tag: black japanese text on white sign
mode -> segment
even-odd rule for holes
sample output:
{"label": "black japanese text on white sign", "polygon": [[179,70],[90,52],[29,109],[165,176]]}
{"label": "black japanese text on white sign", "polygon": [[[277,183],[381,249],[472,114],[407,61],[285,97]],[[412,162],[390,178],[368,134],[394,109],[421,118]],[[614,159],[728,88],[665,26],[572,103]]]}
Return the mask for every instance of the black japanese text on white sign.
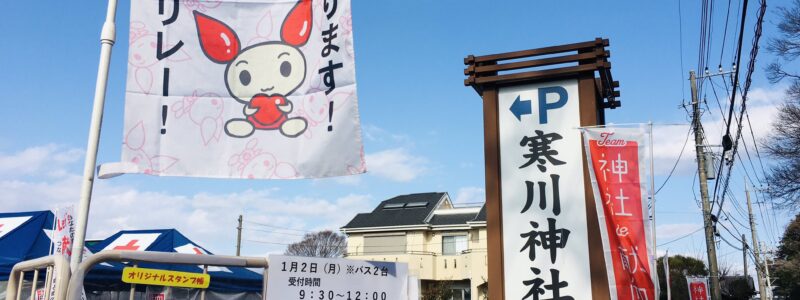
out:
{"label": "black japanese text on white sign", "polygon": [[586,217],[578,90],[577,79],[501,88],[498,96],[501,182],[502,190],[504,285],[506,299],[551,299],[558,300],[591,299],[591,286]]}
{"label": "black japanese text on white sign", "polygon": [[313,300],[406,300],[408,296],[408,265],[404,263],[379,262],[339,259],[270,255],[269,260],[267,295],[267,300]]}

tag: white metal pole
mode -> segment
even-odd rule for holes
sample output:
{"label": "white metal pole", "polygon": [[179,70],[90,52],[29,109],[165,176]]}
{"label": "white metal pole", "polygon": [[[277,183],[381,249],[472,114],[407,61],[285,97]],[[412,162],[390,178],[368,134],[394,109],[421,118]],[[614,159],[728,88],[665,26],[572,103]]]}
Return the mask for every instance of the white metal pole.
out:
{"label": "white metal pole", "polygon": [[654,285],[656,298],[659,299],[660,288],[659,287],[657,272],[657,268],[656,223],[655,205],[654,172],[653,127],[652,121],[648,122],[649,127],[650,165],[650,212],[652,219],[651,228],[652,234],[651,238],[652,242],[652,257],[651,261],[653,262],[651,271]]}
{"label": "white metal pole", "polygon": [[82,258],[92,192],[95,173],[96,161],[106,92],[108,73],[112,47],[115,41],[115,17],[117,0],[109,0],[107,10],[106,19],[103,25],[101,33],[101,48],[91,121],[90,126],[86,155],[79,207],[77,214],[77,226],[72,247],[72,253],[70,265],[72,270],[76,269]]}
{"label": "white metal pole", "polygon": [[54,252],[54,246],[55,248],[54,240],[56,232],[57,227],[57,221],[59,210],[59,208],[56,208],[54,219],[52,225],[52,229],[50,233],[50,246],[49,250],[48,255],[52,255]]}

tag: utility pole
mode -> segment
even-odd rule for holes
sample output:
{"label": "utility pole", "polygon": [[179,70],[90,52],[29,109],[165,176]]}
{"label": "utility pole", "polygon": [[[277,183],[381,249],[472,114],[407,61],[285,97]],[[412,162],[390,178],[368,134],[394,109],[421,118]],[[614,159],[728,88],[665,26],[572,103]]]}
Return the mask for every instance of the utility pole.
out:
{"label": "utility pole", "polygon": [[241,215],[240,214],[238,218],[237,235],[236,252],[236,256],[240,256],[241,242],[242,224],[243,220],[243,216]]}
{"label": "utility pole", "polygon": [[746,242],[746,239],[745,234],[741,234],[742,245],[743,257],[743,267],[744,277],[747,278],[748,276],[747,252],[748,246]]}
{"label": "utility pole", "polygon": [[754,245],[755,263],[757,274],[759,289],[760,299],[764,300],[768,299],[767,294],[766,288],[764,280],[764,270],[762,269],[764,265],[761,260],[760,255],[760,248],[758,239],[757,234],[756,226],[753,214],[749,191],[747,189],[747,184],[745,184],[745,189],[748,211],[753,244]]}
{"label": "utility pole", "polygon": [[[769,263],[767,258],[767,254],[765,252],[764,264],[765,276],[765,281],[768,295],[768,299],[772,299],[772,288],[769,269]],[[763,249],[764,247],[762,242],[760,245],[763,254]]]}
{"label": "utility pole", "polygon": [[702,126],[700,118],[700,112],[697,87],[696,82],[696,76],[694,71],[690,71],[690,80],[693,114],[693,121],[695,140],[696,153],[698,166],[698,173],[703,212],[703,217],[710,275],[711,289],[711,294],[712,300],[721,300],[721,293],[720,282],[714,238],[714,227],[711,217],[711,210],[708,193],[707,176],[705,166],[705,157],[703,141]]}

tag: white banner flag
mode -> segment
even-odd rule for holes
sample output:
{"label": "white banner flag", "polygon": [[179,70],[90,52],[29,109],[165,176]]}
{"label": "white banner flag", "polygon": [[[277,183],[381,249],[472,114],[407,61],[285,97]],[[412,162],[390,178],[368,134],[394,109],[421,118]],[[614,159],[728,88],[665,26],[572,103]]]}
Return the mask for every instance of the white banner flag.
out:
{"label": "white banner flag", "polygon": [[102,177],[121,173],[141,173],[165,176],[192,176],[226,178],[277,179],[313,178],[365,173],[365,167],[357,103],[350,0],[229,0],[207,1],[185,0],[131,1],[130,39],[122,163],[104,165],[99,172]]}
{"label": "white banner flag", "polygon": [[72,243],[74,236],[75,229],[74,214],[74,210],[73,206],[67,206],[56,210],[55,219],[55,223],[52,240],[53,246],[53,253],[63,255],[68,261],[71,257]]}

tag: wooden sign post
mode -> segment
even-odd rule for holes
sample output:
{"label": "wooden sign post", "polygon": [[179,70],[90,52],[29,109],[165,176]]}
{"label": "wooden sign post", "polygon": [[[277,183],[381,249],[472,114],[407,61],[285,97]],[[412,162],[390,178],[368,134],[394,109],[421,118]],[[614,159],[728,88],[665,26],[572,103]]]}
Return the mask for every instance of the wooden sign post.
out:
{"label": "wooden sign post", "polygon": [[599,225],[579,127],[604,124],[604,109],[619,107],[617,83],[611,78],[607,38],[593,41],[513,52],[465,58],[465,85],[473,87],[483,98],[488,246],[488,267],[489,299],[609,299],[609,289]]}

